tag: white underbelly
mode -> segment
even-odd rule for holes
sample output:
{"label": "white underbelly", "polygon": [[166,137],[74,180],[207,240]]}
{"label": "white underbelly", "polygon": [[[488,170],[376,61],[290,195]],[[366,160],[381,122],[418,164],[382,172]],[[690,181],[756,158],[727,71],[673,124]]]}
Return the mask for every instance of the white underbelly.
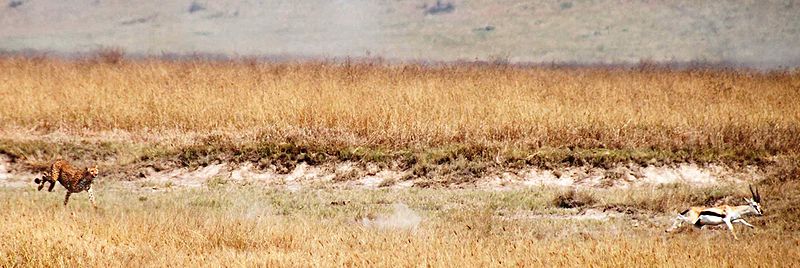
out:
{"label": "white underbelly", "polygon": [[724,223],[723,218],[715,216],[707,215],[701,215],[698,219],[697,224],[706,225],[717,225],[722,224]]}

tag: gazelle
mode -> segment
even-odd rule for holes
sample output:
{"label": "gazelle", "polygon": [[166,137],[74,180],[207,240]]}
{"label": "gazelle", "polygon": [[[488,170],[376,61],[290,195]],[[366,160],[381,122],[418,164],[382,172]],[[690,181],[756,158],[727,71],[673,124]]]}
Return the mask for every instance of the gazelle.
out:
{"label": "gazelle", "polygon": [[732,233],[735,239],[739,240],[733,228],[733,223],[739,223],[754,229],[754,226],[745,221],[742,217],[747,215],[754,214],[758,216],[763,216],[763,211],[760,204],[761,198],[757,189],[754,190],[751,184],[750,191],[753,198],[744,198],[748,205],[732,206],[725,205],[714,207],[692,207],[684,211],[677,216],[674,223],[666,232],[670,232],[680,227],[685,223],[689,223],[698,228],[708,225],[716,226],[724,223]]}

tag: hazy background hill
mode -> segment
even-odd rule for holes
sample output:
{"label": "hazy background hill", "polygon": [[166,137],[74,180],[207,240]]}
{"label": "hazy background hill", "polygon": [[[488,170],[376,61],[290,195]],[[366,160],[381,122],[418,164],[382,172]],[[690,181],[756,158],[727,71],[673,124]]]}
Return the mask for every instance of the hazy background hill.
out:
{"label": "hazy background hill", "polygon": [[127,53],[144,54],[179,53],[218,53],[232,55],[271,55],[315,57],[378,56],[395,59],[454,60],[501,60],[535,62],[637,62],[643,59],[658,61],[728,61],[760,67],[800,66],[800,1],[585,1],[579,0],[545,1],[504,0],[498,1],[405,1],[371,0],[231,1],[6,0],[0,8],[0,50],[44,50],[67,53],[88,51],[110,46],[123,48]]}

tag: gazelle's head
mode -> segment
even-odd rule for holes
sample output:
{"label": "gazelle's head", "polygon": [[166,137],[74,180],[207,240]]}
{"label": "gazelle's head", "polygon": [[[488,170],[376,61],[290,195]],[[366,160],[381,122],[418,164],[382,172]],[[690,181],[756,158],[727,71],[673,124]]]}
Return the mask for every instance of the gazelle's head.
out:
{"label": "gazelle's head", "polygon": [[760,206],[761,200],[761,196],[756,187],[755,191],[752,185],[750,185],[750,189],[752,197],[753,198],[744,198],[744,199],[753,210],[754,210],[756,215],[761,216],[763,215],[763,211],[761,205]]}

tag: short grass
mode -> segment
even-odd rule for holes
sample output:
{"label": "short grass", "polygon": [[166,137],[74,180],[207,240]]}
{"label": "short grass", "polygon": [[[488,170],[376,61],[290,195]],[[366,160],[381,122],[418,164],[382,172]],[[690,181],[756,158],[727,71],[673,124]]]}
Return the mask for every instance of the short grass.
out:
{"label": "short grass", "polygon": [[[68,208],[61,205],[61,193],[37,192],[31,189],[3,189],[0,193],[3,209],[0,213],[0,265],[5,267],[24,266],[249,266],[253,265],[324,266],[448,266],[456,264],[470,266],[757,266],[785,266],[800,262],[797,216],[790,206],[797,201],[797,182],[793,181],[785,188],[761,185],[768,216],[748,219],[759,229],[737,228],[742,240],[734,241],[727,230],[686,231],[668,235],[663,233],[673,212],[709,196],[735,203],[747,190],[734,186],[695,189],[678,186],[655,188],[600,190],[579,189],[593,201],[572,209],[559,207],[555,201],[564,197],[566,189],[544,188],[499,192],[446,189],[366,190],[305,189],[295,192],[248,187],[226,186],[205,189],[152,192],[120,188],[115,184],[101,185],[99,210],[91,210],[84,194],[75,196]],[[620,210],[626,216],[606,221],[547,218],[546,215],[570,215],[587,208]],[[422,220],[417,224],[376,226],[361,223],[392,214],[397,203],[407,204],[413,215],[402,215],[392,220],[401,221],[416,216]],[[546,216],[529,218],[509,217],[520,213]]]}

